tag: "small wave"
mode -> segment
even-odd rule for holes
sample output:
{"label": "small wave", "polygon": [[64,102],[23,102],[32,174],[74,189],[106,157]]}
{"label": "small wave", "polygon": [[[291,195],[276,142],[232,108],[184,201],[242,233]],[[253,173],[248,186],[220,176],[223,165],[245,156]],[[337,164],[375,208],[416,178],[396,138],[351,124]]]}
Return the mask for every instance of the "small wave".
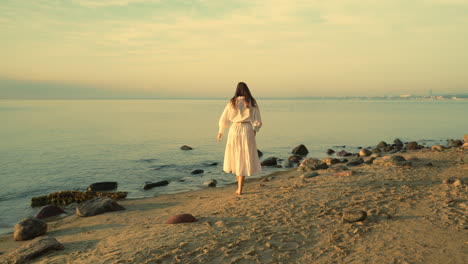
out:
{"label": "small wave", "polygon": [[138,162],[147,163],[151,163],[159,160],[155,158],[151,158],[149,159],[140,159],[135,161]]}

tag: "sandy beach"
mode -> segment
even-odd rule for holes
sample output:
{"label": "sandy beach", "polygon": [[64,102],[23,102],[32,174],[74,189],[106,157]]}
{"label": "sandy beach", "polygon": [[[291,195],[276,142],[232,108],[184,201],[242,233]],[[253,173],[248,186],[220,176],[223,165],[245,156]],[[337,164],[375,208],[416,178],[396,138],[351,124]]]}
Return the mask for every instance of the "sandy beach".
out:
{"label": "sandy beach", "polygon": [[[349,169],[354,174],[349,176],[335,176],[341,171],[339,163],[326,170],[318,170],[319,176],[304,179],[296,169],[274,173],[262,179],[254,179],[247,182],[244,196],[235,195],[236,186],[219,187],[146,199],[118,201],[126,210],[82,218],[73,214],[48,222],[47,235],[55,238],[65,246],[64,250],[51,252],[36,259],[30,263],[468,263],[468,224],[466,216],[468,205],[466,184],[468,180],[467,149],[453,148],[439,152],[426,149],[399,154],[411,162],[412,166],[397,166],[390,163],[388,157],[377,158],[372,165],[363,164]],[[0,263],[9,263],[9,254],[29,241],[15,242],[12,235],[0,236]],[[353,209],[367,211],[367,219],[361,222],[347,223],[342,220],[342,212]],[[170,216],[189,212],[197,218],[199,222],[169,225],[164,223]],[[460,179],[464,184],[442,183],[448,179]]]}

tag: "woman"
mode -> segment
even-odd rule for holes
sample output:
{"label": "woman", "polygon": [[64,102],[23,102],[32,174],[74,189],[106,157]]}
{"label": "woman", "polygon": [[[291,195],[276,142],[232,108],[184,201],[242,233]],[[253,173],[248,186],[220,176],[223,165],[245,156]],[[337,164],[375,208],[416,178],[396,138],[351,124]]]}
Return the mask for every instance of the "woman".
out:
{"label": "woman", "polygon": [[257,150],[255,136],[262,125],[260,113],[256,100],[252,96],[248,87],[244,82],[239,82],[235,94],[230,100],[224,110],[219,120],[219,133],[217,137],[219,143],[224,131],[232,122],[232,125],[229,131],[226,145],[223,170],[228,173],[230,172],[236,175],[238,186],[236,194],[242,195],[245,176],[250,176],[261,171],[261,167]]}

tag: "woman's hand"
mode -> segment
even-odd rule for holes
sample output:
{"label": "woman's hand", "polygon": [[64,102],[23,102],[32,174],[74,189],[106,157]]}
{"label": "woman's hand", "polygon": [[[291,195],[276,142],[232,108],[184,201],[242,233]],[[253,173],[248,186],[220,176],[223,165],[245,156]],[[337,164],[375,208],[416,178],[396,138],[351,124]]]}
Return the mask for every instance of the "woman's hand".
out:
{"label": "woman's hand", "polygon": [[217,141],[220,142],[221,142],[222,134],[223,133],[219,133],[217,136]]}

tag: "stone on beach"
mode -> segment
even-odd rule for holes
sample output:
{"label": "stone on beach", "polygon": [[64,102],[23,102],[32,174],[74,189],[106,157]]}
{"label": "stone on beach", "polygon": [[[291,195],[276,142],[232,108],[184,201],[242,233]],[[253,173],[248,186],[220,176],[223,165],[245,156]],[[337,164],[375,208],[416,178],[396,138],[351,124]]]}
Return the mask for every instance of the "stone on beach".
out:
{"label": "stone on beach", "polygon": [[60,191],[41,196],[31,198],[31,206],[35,207],[36,206],[44,206],[50,204],[62,205],[66,205],[74,203],[79,203],[98,197],[104,196],[109,197],[115,200],[122,199],[126,198],[128,192],[99,192],[89,191],[85,192],[79,191]]}
{"label": "stone on beach", "polygon": [[468,143],[468,134],[465,134],[463,138],[464,143]]}
{"label": "stone on beach", "polygon": [[365,211],[359,210],[351,210],[349,211],[344,211],[343,214],[342,219],[347,222],[351,223],[363,221],[367,218],[367,214]]}
{"label": "stone on beach", "polygon": [[55,205],[47,205],[40,209],[40,210],[35,216],[35,218],[39,219],[43,219],[55,216],[62,214],[66,213],[65,212],[63,209]]}
{"label": "stone on beach", "polygon": [[96,182],[98,183],[94,183],[87,187],[87,190],[90,191],[109,191],[117,189],[118,183],[116,182]]}
{"label": "stone on beach", "polygon": [[320,160],[312,158],[307,158],[302,161],[297,170],[301,172],[308,172],[321,169],[328,169],[329,166],[324,162]]}
{"label": "stone on beach", "polygon": [[378,143],[377,146],[379,148],[383,148],[387,147],[388,144],[386,142],[382,141]]}
{"label": "stone on beach", "polygon": [[125,210],[125,208],[110,198],[106,197],[96,197],[96,198],[89,200],[79,204],[76,208],[76,215],[82,217],[86,217],[93,216],[104,213],[114,211],[118,211]]}
{"label": "stone on beach", "polygon": [[189,214],[185,213],[187,214],[182,214],[170,216],[166,221],[165,224],[172,224],[185,223],[196,222],[198,221],[193,215]]}
{"label": "stone on beach", "polygon": [[326,164],[330,166],[331,165],[337,164],[342,162],[338,159],[334,158],[325,158],[321,160],[326,163]]}
{"label": "stone on beach", "polygon": [[296,155],[292,155],[294,156],[290,156],[288,159],[289,162],[290,160],[290,162],[295,164],[300,162],[302,158],[302,156]]}
{"label": "stone on beach", "polygon": [[464,144],[462,142],[461,140],[449,140],[448,145],[448,147],[452,148],[453,147],[458,147]]}
{"label": "stone on beach", "polygon": [[190,173],[194,175],[196,174],[200,174],[204,173],[204,170],[200,169],[196,169],[190,172]]}
{"label": "stone on beach", "polygon": [[305,179],[315,177],[320,175],[316,172],[314,171],[312,172],[306,173],[300,176],[300,177]]}
{"label": "stone on beach", "polygon": [[52,250],[63,250],[64,246],[55,239],[51,237],[46,236],[44,237],[39,237],[33,240],[19,248],[9,254],[9,258],[15,263],[24,263],[28,261],[36,258]]}
{"label": "stone on beach", "polygon": [[343,150],[335,154],[338,156],[350,156],[353,154],[346,152],[348,151]]}
{"label": "stone on beach", "polygon": [[411,162],[407,161],[403,156],[395,155],[390,157],[390,161],[393,165],[400,166],[411,166]]}
{"label": "stone on beach", "polygon": [[162,180],[164,181],[159,181],[154,183],[150,182],[146,182],[143,188],[144,190],[148,190],[153,188],[155,187],[159,187],[168,185],[170,183],[166,180]]}
{"label": "stone on beach", "polygon": [[179,148],[182,150],[193,150],[193,148],[187,145],[184,145]]}
{"label": "stone on beach", "polygon": [[292,150],[292,154],[303,156],[305,156],[309,153],[307,147],[306,149],[305,145],[302,144],[296,147]]}
{"label": "stone on beach", "polygon": [[343,172],[338,172],[332,175],[335,176],[339,177],[344,176],[346,177],[354,175],[357,173],[354,171],[341,171]]}
{"label": "stone on beach", "polygon": [[433,145],[431,148],[432,151],[442,151],[446,148],[445,147],[435,144],[437,145]]}
{"label": "stone on beach", "polygon": [[371,149],[371,152],[374,153],[381,153],[382,152],[381,149],[378,148],[375,148]]}
{"label": "stone on beach", "polygon": [[357,166],[365,162],[364,161],[362,158],[355,158],[353,159],[345,165],[349,167]]}
{"label": "stone on beach", "polygon": [[407,146],[407,150],[417,150],[419,147],[417,142],[413,141],[412,142],[408,142]]}
{"label": "stone on beach", "polygon": [[217,183],[218,182],[214,179],[213,179],[205,184],[209,187],[216,187]]}
{"label": "stone on beach", "polygon": [[370,156],[372,153],[370,150],[364,148],[360,150],[359,155],[359,156],[364,157]]}
{"label": "stone on beach", "polygon": [[403,142],[399,139],[398,138],[393,141],[394,145],[401,148],[402,146],[403,148]]}
{"label": "stone on beach", "polygon": [[336,152],[332,149],[329,149],[325,152],[329,155],[330,155]]}
{"label": "stone on beach", "polygon": [[269,157],[267,158],[261,162],[261,166],[276,166],[277,164],[277,160],[279,160],[275,157]]}
{"label": "stone on beach", "polygon": [[47,229],[47,223],[42,220],[33,217],[29,217],[24,219],[17,223],[14,227],[14,232],[13,237],[15,241],[20,241],[33,239],[46,233]]}

